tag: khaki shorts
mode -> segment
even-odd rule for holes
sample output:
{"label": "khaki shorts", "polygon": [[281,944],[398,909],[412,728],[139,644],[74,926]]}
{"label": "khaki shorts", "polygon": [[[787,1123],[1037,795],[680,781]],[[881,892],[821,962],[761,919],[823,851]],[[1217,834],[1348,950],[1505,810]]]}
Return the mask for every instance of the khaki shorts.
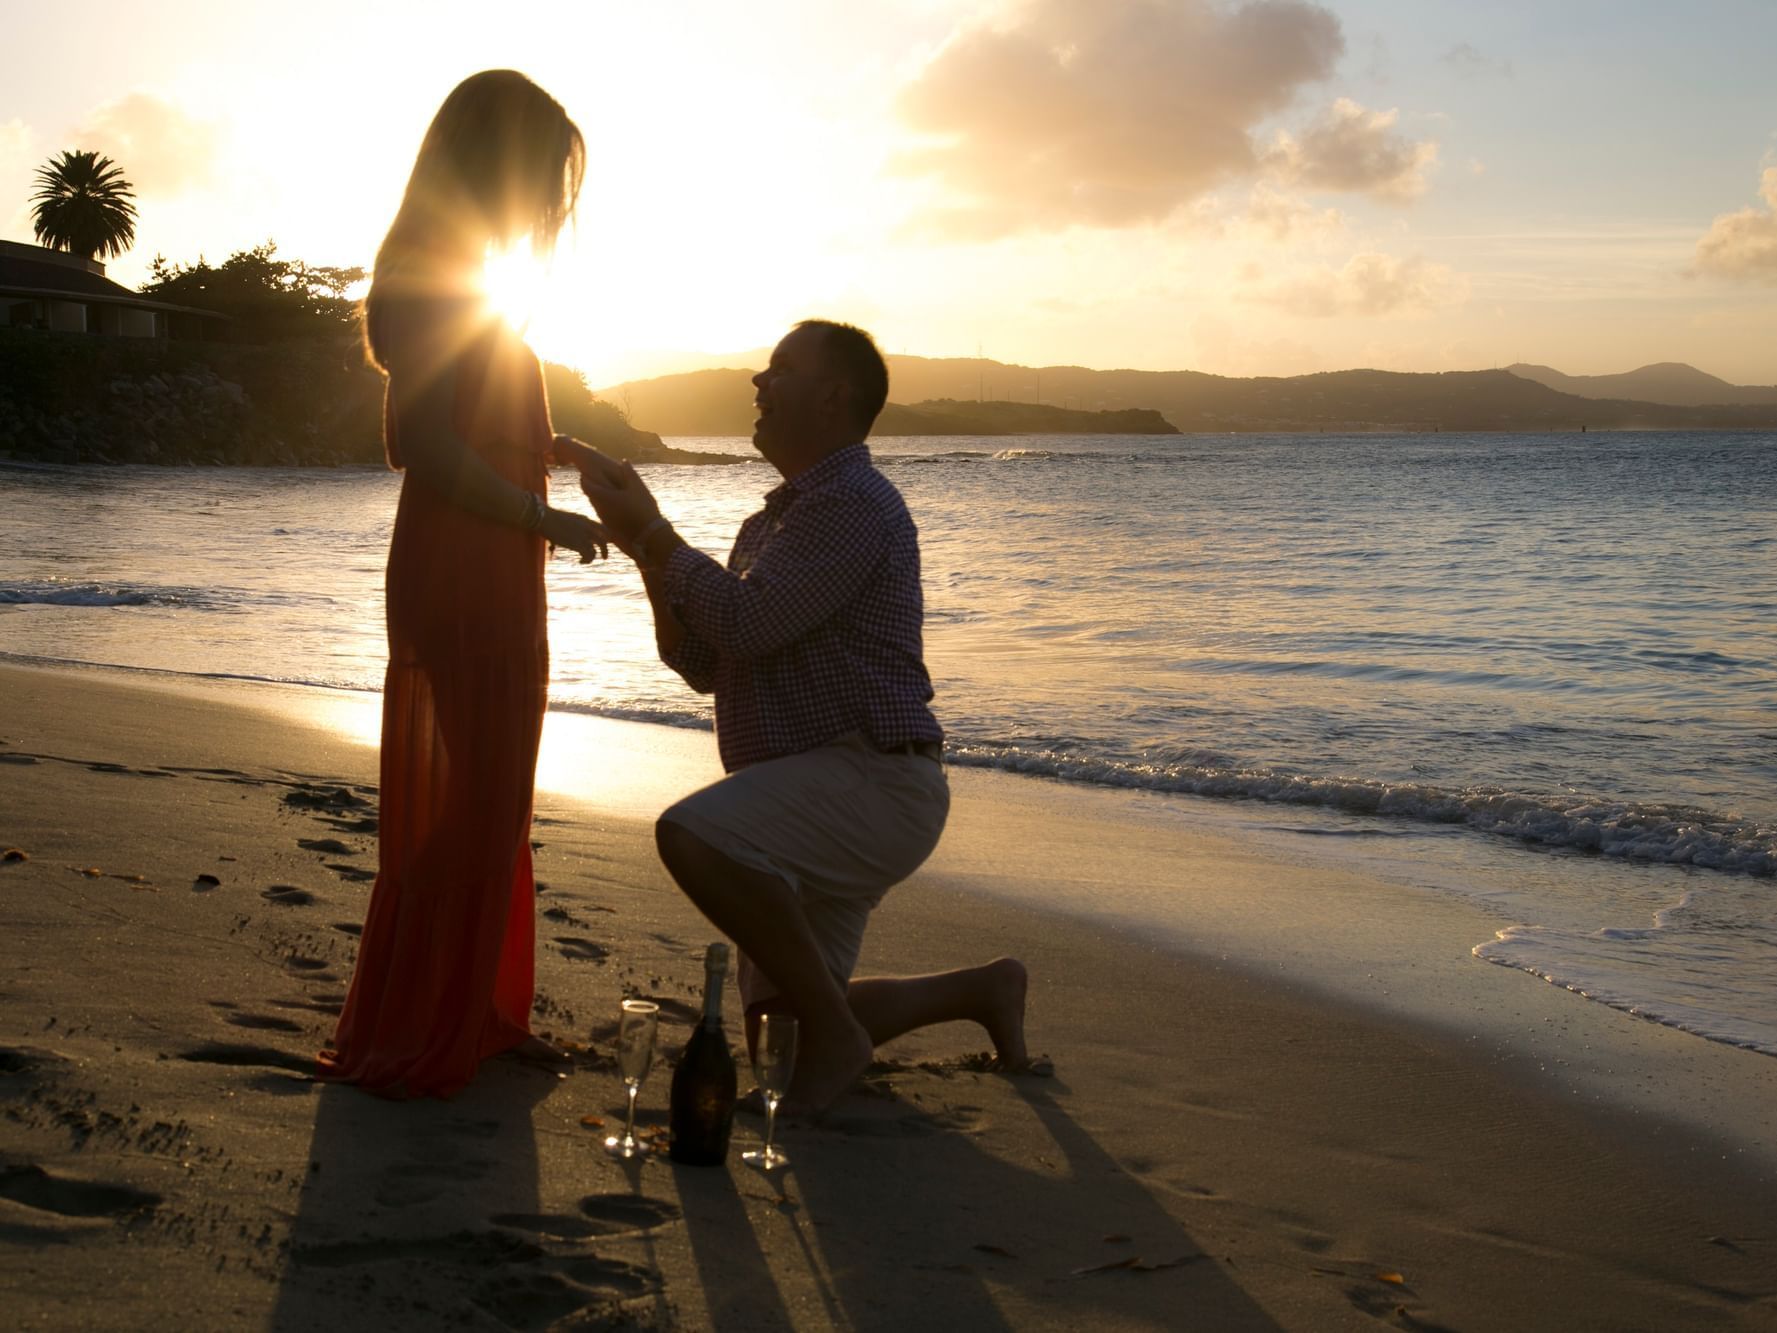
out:
{"label": "khaki shorts", "polygon": [[[856,965],[868,916],[890,887],[911,875],[936,847],[949,811],[949,791],[942,764],[922,754],[880,753],[855,733],[814,750],[746,767],[676,803],[661,815],[738,863],[783,879],[796,893],[827,966],[843,989]],[[743,1002],[750,1007],[777,994],[774,985],[742,954],[738,978]]]}

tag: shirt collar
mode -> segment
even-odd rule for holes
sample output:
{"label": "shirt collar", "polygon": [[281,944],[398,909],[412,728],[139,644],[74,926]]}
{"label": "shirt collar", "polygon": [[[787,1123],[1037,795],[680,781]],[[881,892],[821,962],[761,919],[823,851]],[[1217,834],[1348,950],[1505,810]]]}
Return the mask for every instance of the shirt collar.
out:
{"label": "shirt collar", "polygon": [[779,503],[801,493],[817,488],[829,480],[855,467],[871,465],[872,459],[867,443],[861,442],[836,450],[793,479],[786,479],[764,496],[767,504]]}

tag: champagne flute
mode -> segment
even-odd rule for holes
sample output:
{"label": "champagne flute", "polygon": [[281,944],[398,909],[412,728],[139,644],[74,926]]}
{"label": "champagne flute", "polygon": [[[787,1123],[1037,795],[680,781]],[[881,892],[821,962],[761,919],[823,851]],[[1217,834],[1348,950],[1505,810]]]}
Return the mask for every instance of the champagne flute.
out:
{"label": "champagne flute", "polygon": [[629,1158],[644,1154],[649,1150],[634,1137],[635,1109],[640,1086],[650,1069],[654,1052],[659,1006],[650,1000],[626,999],[622,1001],[618,1041],[618,1063],[627,1091],[628,1102],[625,1128],[621,1137],[614,1135],[605,1139],[605,1147],[614,1156]]}
{"label": "champagne flute", "polygon": [[768,1013],[763,1016],[752,1064],[755,1079],[765,1095],[767,1115],[764,1148],[744,1152],[741,1159],[766,1171],[788,1164],[788,1157],[774,1146],[775,1118],[779,1104],[787,1090],[794,1070],[799,1024],[794,1016],[782,1013]]}

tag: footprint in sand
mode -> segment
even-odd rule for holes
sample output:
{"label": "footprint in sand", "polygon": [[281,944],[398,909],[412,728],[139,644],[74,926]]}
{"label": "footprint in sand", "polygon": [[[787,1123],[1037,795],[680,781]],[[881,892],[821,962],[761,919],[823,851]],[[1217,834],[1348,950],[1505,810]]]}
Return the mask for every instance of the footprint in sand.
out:
{"label": "footprint in sand", "polygon": [[498,1214],[488,1219],[494,1225],[544,1236],[575,1239],[636,1233],[678,1221],[682,1215],[679,1207],[671,1202],[627,1194],[590,1195],[581,1201],[579,1214]]}
{"label": "footprint in sand", "polygon": [[371,803],[343,787],[324,787],[300,786],[282,797],[284,804],[298,808],[338,813],[348,810],[367,809]]}
{"label": "footprint in sand", "polygon": [[331,925],[332,930],[354,937],[361,937],[363,929],[362,924],[351,922],[338,922]]}
{"label": "footprint in sand", "polygon": [[397,1164],[386,1171],[375,1192],[375,1201],[386,1207],[407,1207],[430,1202],[438,1197],[452,1183],[472,1184],[486,1178],[498,1164],[488,1159],[435,1160]]}
{"label": "footprint in sand", "polygon": [[273,885],[264,890],[260,895],[264,900],[282,906],[309,906],[319,901],[313,893],[300,887],[291,885]]}
{"label": "footprint in sand", "polygon": [[296,839],[299,848],[309,851],[331,855],[357,855],[357,850],[340,840],[328,838],[329,839]]}
{"label": "footprint in sand", "polygon": [[348,864],[328,862],[324,864],[326,868],[336,873],[342,879],[353,883],[372,881],[378,876],[376,870]]}
{"label": "footprint in sand", "polygon": [[247,1029],[299,1033],[305,1030],[303,1025],[292,1020],[272,1016],[249,1013],[232,1013],[224,1020],[230,1025]]}
{"label": "footprint in sand", "polygon": [[33,1163],[0,1166],[0,1196],[30,1208],[67,1217],[103,1217],[126,1218],[148,1211],[163,1202],[161,1196],[121,1184],[84,1181],[52,1174]]}
{"label": "footprint in sand", "polygon": [[69,1063],[68,1058],[46,1049],[27,1046],[0,1047],[0,1077],[35,1075],[50,1066]]}
{"label": "footprint in sand", "polygon": [[308,1076],[267,1072],[258,1073],[245,1079],[243,1085],[254,1091],[279,1096],[303,1096],[311,1094],[320,1086],[310,1069]]}
{"label": "footprint in sand", "polygon": [[[644,1293],[659,1286],[658,1276],[645,1269],[616,1260],[587,1257],[554,1261],[551,1271],[513,1273],[505,1270],[483,1282],[472,1301],[504,1327],[517,1330],[544,1330],[560,1326],[605,1327],[633,1326],[616,1306],[619,1300]],[[610,1308],[594,1313],[589,1308],[596,1305]]]}
{"label": "footprint in sand", "polygon": [[554,942],[564,956],[573,961],[603,962],[609,954],[609,949],[587,938],[567,936],[554,938]]}
{"label": "footprint in sand", "polygon": [[282,1069],[304,1074],[312,1074],[314,1066],[312,1059],[271,1047],[218,1042],[208,1042],[178,1054],[177,1058],[183,1061],[234,1067],[250,1067]]}
{"label": "footprint in sand", "polygon": [[298,1265],[311,1268],[352,1268],[410,1260],[434,1268],[494,1273],[476,1293],[475,1302],[507,1329],[544,1329],[594,1304],[658,1289],[661,1280],[655,1271],[622,1261],[581,1254],[554,1256],[537,1244],[500,1231],[460,1232],[443,1236],[375,1239],[306,1246],[292,1254]]}

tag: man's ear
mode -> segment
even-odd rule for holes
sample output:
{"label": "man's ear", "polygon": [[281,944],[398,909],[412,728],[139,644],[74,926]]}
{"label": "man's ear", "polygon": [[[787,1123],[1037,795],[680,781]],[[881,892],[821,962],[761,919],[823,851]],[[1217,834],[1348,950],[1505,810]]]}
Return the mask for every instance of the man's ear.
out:
{"label": "man's ear", "polygon": [[822,406],[837,419],[850,419],[853,391],[851,384],[846,380],[835,378],[830,380],[822,397]]}

